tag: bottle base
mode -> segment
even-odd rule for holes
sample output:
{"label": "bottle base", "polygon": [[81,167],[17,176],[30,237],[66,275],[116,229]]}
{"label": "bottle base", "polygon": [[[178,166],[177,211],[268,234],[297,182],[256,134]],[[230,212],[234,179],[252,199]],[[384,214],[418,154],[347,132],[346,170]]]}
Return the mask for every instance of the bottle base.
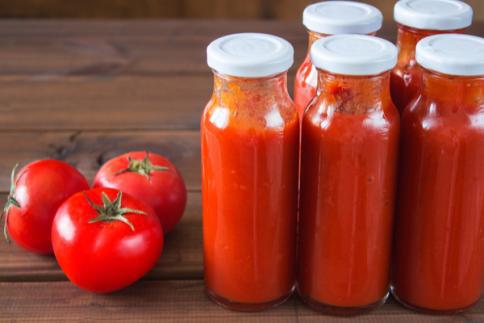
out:
{"label": "bottle base", "polygon": [[268,302],[262,303],[242,303],[231,301],[225,298],[218,295],[206,287],[205,292],[209,299],[222,307],[232,311],[243,312],[254,312],[263,311],[268,309],[273,308],[283,303],[292,295],[294,288],[291,289],[289,293],[277,299]]}
{"label": "bottle base", "polygon": [[335,316],[355,316],[364,314],[369,312],[377,308],[385,303],[389,296],[388,292],[383,298],[378,301],[368,305],[356,307],[344,307],[331,305],[319,302],[307,297],[303,297],[300,293],[299,295],[302,301],[311,309],[324,314]]}
{"label": "bottle base", "polygon": [[406,308],[415,312],[432,315],[448,315],[457,314],[465,311],[472,307],[477,303],[480,301],[478,300],[469,306],[461,307],[463,308],[445,310],[424,308],[407,302],[401,299],[395,291],[393,287],[392,286],[391,291],[392,297],[401,305]]}

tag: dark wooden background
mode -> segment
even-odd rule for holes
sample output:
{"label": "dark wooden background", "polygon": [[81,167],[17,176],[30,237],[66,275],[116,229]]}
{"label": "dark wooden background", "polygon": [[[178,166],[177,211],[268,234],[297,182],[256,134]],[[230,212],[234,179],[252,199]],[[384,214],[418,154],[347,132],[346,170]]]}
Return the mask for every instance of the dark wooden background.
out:
{"label": "dark wooden background", "polygon": [[[24,17],[35,18],[158,18],[219,18],[242,19],[271,19],[300,20],[302,9],[307,5],[317,1],[305,0],[202,0],[0,0],[0,17],[7,17],[20,18]],[[392,11],[395,0],[367,0],[363,2],[372,4],[378,7],[389,20],[392,16]],[[475,11],[475,20],[484,20],[484,0],[466,0],[466,2],[473,6]]]}

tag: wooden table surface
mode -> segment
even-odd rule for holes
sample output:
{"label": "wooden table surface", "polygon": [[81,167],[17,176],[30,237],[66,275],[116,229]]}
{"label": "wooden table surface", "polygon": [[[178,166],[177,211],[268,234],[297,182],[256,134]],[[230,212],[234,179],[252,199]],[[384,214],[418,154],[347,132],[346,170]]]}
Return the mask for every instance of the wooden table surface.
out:
{"label": "wooden table surface", "polygon": [[[140,282],[120,292],[109,295],[97,295],[80,290],[67,281],[53,258],[33,255],[0,240],[0,321],[19,320],[47,321],[58,320],[84,321],[98,319],[124,321],[139,319],[180,322],[198,320],[208,322],[315,322],[324,319],[330,321],[341,319],[321,315],[308,309],[295,297],[278,308],[261,313],[248,314],[234,313],[215,306],[203,295],[203,280],[200,179],[199,119],[211,92],[212,76],[205,62],[205,47],[212,39],[227,33],[249,31],[269,32],[284,37],[295,46],[297,64],[302,60],[306,45],[306,33],[299,24],[286,22],[234,21],[29,21],[0,21],[0,170],[0,199],[5,200],[11,167],[17,162],[25,163],[40,158],[59,158],[76,166],[91,179],[101,163],[116,155],[135,149],[148,149],[165,155],[174,162],[184,175],[189,192],[187,210],[176,230],[167,237],[163,255],[154,269]],[[484,300],[466,313],[454,317],[417,315],[390,301],[387,305],[358,319],[372,322],[420,320],[441,321],[459,320],[484,321]],[[395,25],[389,24],[380,34],[391,41],[395,39]],[[470,32],[483,36],[484,23],[476,23]],[[290,72],[290,80],[294,74],[294,67]]]}

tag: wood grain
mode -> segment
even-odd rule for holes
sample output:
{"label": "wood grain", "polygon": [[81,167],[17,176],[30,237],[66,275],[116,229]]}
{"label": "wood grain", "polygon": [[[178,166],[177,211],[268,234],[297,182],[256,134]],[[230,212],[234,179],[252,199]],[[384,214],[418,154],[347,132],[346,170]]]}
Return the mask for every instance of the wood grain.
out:
{"label": "wood grain", "polygon": [[148,150],[162,154],[173,162],[183,175],[188,189],[193,190],[200,190],[200,160],[199,133],[195,131],[113,131],[109,132],[103,131],[92,131],[88,132],[70,131],[22,132],[0,132],[0,151],[7,152],[0,159],[0,192],[6,192],[9,187],[9,178],[12,167],[17,163],[24,165],[36,159],[54,158],[63,160],[79,168],[86,177],[91,180],[101,165],[113,157],[129,151],[142,150]]}
{"label": "wood grain", "polygon": [[[187,207],[181,221],[174,230],[165,237],[165,242],[163,253],[154,269],[147,275],[145,279],[166,279],[170,278],[183,279],[200,279],[203,275],[203,261],[201,219],[201,197],[199,192],[189,193]],[[46,281],[67,280],[58,266],[53,256],[40,256],[25,251],[13,243],[7,244],[2,235],[0,239],[0,281]],[[1,194],[0,200],[3,204],[6,194]],[[2,304],[0,299],[0,309]]]}
{"label": "wood grain", "polygon": [[173,0],[158,1],[156,0],[138,0],[134,1],[124,0],[92,0],[76,1],[54,0],[24,0],[20,1],[10,0],[0,1],[0,17],[40,17],[49,18],[54,17],[75,18],[83,17],[87,18],[114,17],[120,18],[141,17],[176,17],[180,15],[181,1]]}
{"label": "wood grain", "polygon": [[128,23],[121,21],[37,21],[33,20],[21,21],[0,21],[0,75],[6,75],[10,77],[28,75],[27,79],[46,80],[53,76],[87,75],[92,77],[107,76],[121,73],[151,75],[172,75],[176,73],[199,73],[210,74],[206,62],[206,46],[214,39],[224,34],[248,31],[256,31],[275,34],[286,38],[295,44],[298,62],[306,50],[306,33],[301,24],[278,22],[265,23],[261,21],[238,22],[226,21],[218,21],[215,29],[211,21],[133,21]]}
{"label": "wood grain", "polygon": [[104,129],[108,130],[125,129],[198,129],[202,111],[209,99],[212,84],[211,75],[162,78],[128,76],[94,79],[87,77],[72,77],[55,79],[48,81],[4,81],[0,80],[0,97],[2,101],[0,108],[0,130],[30,130],[34,129],[77,130]]}
{"label": "wood grain", "polygon": [[[339,322],[352,320],[321,315],[306,308],[297,298],[293,297],[282,305],[274,309],[258,313],[236,313],[222,309],[208,300],[204,294],[202,280],[192,281],[142,281],[120,292],[109,295],[97,295],[80,290],[68,282],[42,283],[0,283],[0,320],[39,321],[72,321],[81,322],[99,320],[131,322],[141,320],[176,322],[269,322],[283,323],[288,322],[306,323],[313,322]],[[427,322],[482,322],[484,318],[484,301],[482,301],[467,313],[453,316],[430,316],[417,314],[406,310],[392,301],[382,307],[357,319],[363,322],[388,322],[401,323],[426,321]]]}
{"label": "wood grain", "polygon": [[[54,0],[2,0],[0,4],[0,17],[7,17],[80,18],[145,18],[164,17],[193,18],[261,18],[284,19],[299,21],[305,6],[316,1],[312,0],[252,0],[242,1],[220,0],[206,0],[202,1],[192,0],[139,0],[135,1],[125,0],[92,0],[76,1]],[[365,0],[364,2],[377,6],[387,18],[391,19],[394,1],[382,0]],[[476,20],[484,20],[484,3],[480,0],[464,0],[474,8]]]}

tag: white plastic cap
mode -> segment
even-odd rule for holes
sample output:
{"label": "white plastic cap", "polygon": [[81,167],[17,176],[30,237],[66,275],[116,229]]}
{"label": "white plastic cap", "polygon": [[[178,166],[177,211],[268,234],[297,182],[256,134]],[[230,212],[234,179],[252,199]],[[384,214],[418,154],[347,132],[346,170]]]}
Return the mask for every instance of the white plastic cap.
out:
{"label": "white plastic cap", "polygon": [[416,59],[419,64],[427,69],[446,74],[461,76],[484,76],[484,38],[469,35],[457,34],[442,34],[427,37],[418,42],[416,49]]}
{"label": "white plastic cap", "polygon": [[312,62],[317,68],[322,69],[335,74],[352,75],[375,75],[390,70],[396,65],[397,59],[397,47],[388,41],[377,37],[364,35],[352,35],[339,35],[331,36],[317,40],[312,46],[310,53]]}
{"label": "white plastic cap", "polygon": [[437,30],[452,30],[465,28],[471,25],[472,21],[473,11],[469,5],[461,1],[455,0],[399,0],[394,7],[394,17],[395,21],[403,25],[418,29]]}
{"label": "white plastic cap", "polygon": [[264,77],[280,73],[286,71],[292,66],[293,62],[294,50],[290,43],[279,37],[267,34],[257,33],[240,33],[225,36],[217,39],[210,43],[207,49],[207,60],[208,66],[220,73],[240,77]]}
{"label": "white plastic cap", "polygon": [[382,13],[376,8],[370,5],[362,3],[350,1],[324,1],[307,6],[303,13],[303,24],[310,30],[319,33],[331,35],[340,34],[367,34],[375,32],[381,28],[383,19]]}

